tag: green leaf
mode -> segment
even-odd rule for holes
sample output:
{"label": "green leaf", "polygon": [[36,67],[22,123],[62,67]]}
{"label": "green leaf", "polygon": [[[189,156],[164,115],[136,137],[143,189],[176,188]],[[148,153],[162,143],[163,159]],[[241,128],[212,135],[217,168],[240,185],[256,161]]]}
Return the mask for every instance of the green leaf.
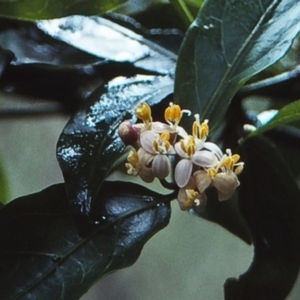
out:
{"label": "green leaf", "polygon": [[140,75],[133,78],[129,78],[119,77],[109,82],[107,86],[100,88],[92,94],[81,109],[73,116],[64,129],[59,139],[57,146],[57,157],[65,179],[67,191],[71,204],[75,210],[81,214],[86,216],[90,215],[92,208],[92,204],[97,197],[102,183],[110,171],[113,165],[120,156],[125,147],[118,135],[117,130],[121,122],[128,118],[135,122],[136,118],[134,114],[135,107],[142,102],[146,102],[150,105],[158,104],[166,97],[173,92],[173,79],[167,76],[148,76]]}
{"label": "green leaf", "polygon": [[248,271],[236,279],[229,279],[225,285],[225,299],[245,299],[284,300],[292,288],[298,275],[300,263],[300,218],[300,191],[285,162],[277,151],[276,146],[266,139],[254,138],[245,141],[241,148],[241,156],[245,162],[245,168],[243,173],[240,177],[241,185],[238,190],[240,206],[243,214],[250,227],[253,236],[255,249],[254,259]]}
{"label": "green leaf", "polygon": [[233,234],[240,238],[245,242],[249,244],[253,243],[249,227],[244,218],[241,214],[238,203],[237,198],[234,196],[230,199],[226,201],[219,201],[216,191],[212,189],[206,191],[208,197],[207,206],[203,212],[199,212],[195,211],[193,213],[207,220],[218,224],[226,229]]}
{"label": "green leaf", "polygon": [[286,53],[300,29],[300,2],[292,0],[256,0],[242,1],[208,0],[203,5],[196,19],[191,26],[188,31],[179,53],[175,84],[175,101],[185,108],[189,109],[194,113],[200,113],[201,119],[209,119],[213,131],[222,121],[233,96],[248,78],[276,62]]}
{"label": "green leaf", "polygon": [[25,0],[21,1],[9,0],[0,0],[0,16],[13,18],[30,20],[49,19],[60,18],[65,16],[78,14],[87,15],[95,15],[104,13],[110,10],[127,1],[128,0],[105,0],[97,1],[93,0],[87,1],[63,0],[58,1],[58,0],[47,1],[45,0]]}
{"label": "green leaf", "polygon": [[9,63],[13,60],[13,56],[12,52],[6,50],[2,48],[1,43],[0,46],[0,80],[1,78],[3,73]]}
{"label": "green leaf", "polygon": [[[150,31],[142,30],[140,24],[126,18],[121,25],[100,17],[91,17],[76,16],[68,18],[34,23],[15,20],[0,23],[0,44],[5,48],[14,53],[15,59],[6,68],[1,81],[1,89],[6,90],[12,90],[16,93],[33,97],[59,101],[63,105],[62,109],[68,112],[73,112],[83,100],[101,84],[117,76],[124,76],[129,77],[138,73],[167,74],[174,75],[175,69],[176,55],[165,48],[164,44],[173,45],[171,50],[176,49],[173,44],[179,44],[181,36],[172,34],[155,34],[154,42],[150,41],[151,36]],[[133,25],[139,28],[138,34],[127,28]],[[116,19],[116,15],[109,15],[112,20]],[[76,39],[69,33],[74,31]],[[110,31],[110,35],[105,34],[106,30]],[[0,73],[1,71],[1,56],[0,58]],[[41,31],[38,26],[45,31]]]}
{"label": "green leaf", "polygon": [[39,63],[44,64],[48,64],[54,66],[74,66],[78,67],[82,65],[87,65],[102,61],[97,57],[75,48],[63,42],[50,37],[39,29],[35,23],[16,20],[5,20],[0,23],[0,44],[2,48],[11,51],[14,55],[13,65],[30,64],[35,64]]}
{"label": "green leaf", "polygon": [[279,110],[277,114],[267,123],[256,130],[250,133],[247,137],[252,137],[261,134],[278,126],[280,126],[288,124],[292,122],[299,121],[300,119],[300,100],[294,102],[287,105]]}
{"label": "green leaf", "polygon": [[143,69],[148,71],[166,75],[174,74],[176,58],[175,54],[145,38],[144,36],[117,24],[105,18],[96,16],[92,17],[78,16],[73,16],[55,20],[37,21],[37,26],[46,33],[54,38],[65,42],[74,47],[97,57],[112,61],[121,62],[131,62],[135,67]]}
{"label": "green leaf", "polygon": [[69,210],[64,184],[58,184],[50,187],[38,193],[19,198],[4,206],[0,211],[0,286],[2,299],[41,299],[45,300],[62,299],[79,299],[96,280],[113,271],[130,266],[136,261],[145,243],[156,233],[168,224],[170,216],[170,207],[169,202],[173,197],[155,193],[137,185],[119,182],[105,182],[102,187],[97,210],[94,217],[97,221],[97,225],[83,237],[78,234],[76,223],[73,215]]}

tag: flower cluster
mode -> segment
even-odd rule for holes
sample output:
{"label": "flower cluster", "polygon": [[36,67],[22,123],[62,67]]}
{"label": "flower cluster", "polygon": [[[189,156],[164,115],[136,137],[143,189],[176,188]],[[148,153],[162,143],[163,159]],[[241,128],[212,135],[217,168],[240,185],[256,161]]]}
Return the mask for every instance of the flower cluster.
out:
{"label": "flower cluster", "polygon": [[201,123],[200,122],[199,114],[195,115],[195,120],[192,127],[192,133],[190,136],[182,127],[178,126],[184,112],[190,114],[190,111],[185,110],[181,110],[180,106],[172,103],[165,111],[165,116],[166,123],[157,122],[153,122],[151,114],[151,109],[146,102],[138,106],[135,113],[142,123],[132,124],[126,121],[121,124],[118,131],[119,135],[125,144],[133,147],[128,156],[126,166],[128,174],[139,176],[144,182],[151,182],[156,178],[161,180],[166,178],[171,172],[171,157],[180,158],[175,168],[174,175],[175,184],[179,187],[178,197],[177,198],[181,209],[186,210],[193,208],[201,211],[205,208],[207,199],[205,190],[213,185],[218,191],[218,197],[220,201],[226,200],[230,198],[239,184],[237,176],[242,172],[244,163],[239,161],[240,157],[236,154],[232,155],[231,150],[227,149],[225,155],[216,144],[206,141],[209,132],[208,119]]}

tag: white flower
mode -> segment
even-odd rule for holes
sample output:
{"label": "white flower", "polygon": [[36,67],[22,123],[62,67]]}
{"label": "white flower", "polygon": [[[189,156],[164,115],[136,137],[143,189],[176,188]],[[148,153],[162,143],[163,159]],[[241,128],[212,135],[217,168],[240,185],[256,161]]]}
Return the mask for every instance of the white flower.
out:
{"label": "white flower", "polygon": [[190,177],[190,178],[187,184],[184,188],[179,189],[177,199],[180,207],[183,211],[191,209],[193,207],[199,211],[203,211],[205,209],[207,201],[207,198],[205,193],[201,193],[197,191],[195,181],[193,177]]}
{"label": "white flower", "polygon": [[170,161],[168,155],[174,155],[175,151],[173,147],[169,142],[170,134],[166,132],[159,134],[151,130],[141,133],[140,140],[141,147],[153,157],[151,170],[156,178],[162,179],[168,176],[171,168]]}
{"label": "white flower", "polygon": [[220,201],[226,200],[230,198],[240,183],[236,176],[242,172],[244,163],[242,162],[238,163],[240,157],[237,154],[233,155],[231,154],[231,150],[227,149],[227,154],[224,154],[216,167],[196,171],[193,175],[195,179],[196,186],[200,193],[204,193],[207,188],[212,185],[218,190],[218,197]]}
{"label": "white flower", "polygon": [[137,151],[135,150],[131,150],[128,155],[127,160],[128,161],[125,165],[127,169],[127,172],[129,175],[140,176],[142,180],[149,183],[153,181],[155,177],[150,166],[151,162],[153,159],[152,155],[148,154],[143,148],[141,148]]}
{"label": "white flower", "polygon": [[175,169],[175,180],[177,184],[180,188],[184,187],[188,182],[191,176],[193,169],[194,164],[199,167],[208,168],[213,166],[217,163],[217,159],[214,153],[210,151],[206,150],[202,150],[204,142],[197,141],[193,136],[189,136],[184,139],[182,139],[177,143],[175,145],[175,149],[178,155],[182,158],[177,165]]}
{"label": "white flower", "polygon": [[200,193],[204,193],[207,188],[212,185],[218,190],[218,197],[220,201],[226,200],[230,198],[239,184],[238,178],[235,173],[230,170],[226,170],[218,173],[216,169],[210,169],[206,170],[200,170],[196,171],[193,175],[195,179],[196,185]]}

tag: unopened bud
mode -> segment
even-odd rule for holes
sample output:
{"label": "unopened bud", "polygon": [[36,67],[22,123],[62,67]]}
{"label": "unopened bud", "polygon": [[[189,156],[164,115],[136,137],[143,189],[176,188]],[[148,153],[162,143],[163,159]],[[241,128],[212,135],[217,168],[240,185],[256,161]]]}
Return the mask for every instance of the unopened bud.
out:
{"label": "unopened bud", "polygon": [[138,140],[139,134],[136,128],[135,129],[129,121],[125,121],[121,123],[118,129],[118,133],[121,139],[124,143],[126,145],[130,145],[134,146]]}

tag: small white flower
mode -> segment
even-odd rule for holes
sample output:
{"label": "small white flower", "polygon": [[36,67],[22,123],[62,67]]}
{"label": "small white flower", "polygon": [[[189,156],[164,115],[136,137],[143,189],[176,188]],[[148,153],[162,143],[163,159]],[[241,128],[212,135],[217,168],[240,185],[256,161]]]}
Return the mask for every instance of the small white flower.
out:
{"label": "small white flower", "polygon": [[152,171],[155,177],[162,179],[168,176],[171,168],[170,161],[167,155],[174,155],[175,151],[173,147],[169,142],[170,134],[166,132],[159,134],[151,130],[142,133],[140,137],[140,143],[142,148],[147,152],[153,156],[152,167]]}
{"label": "small white flower", "polygon": [[184,187],[188,182],[191,176],[193,169],[193,164],[199,167],[208,168],[213,166],[217,163],[217,159],[213,152],[206,150],[202,150],[204,142],[197,142],[193,136],[189,136],[184,139],[182,139],[177,143],[175,145],[175,149],[177,153],[182,158],[177,165],[175,169],[175,173],[174,177],[177,184],[180,188]]}
{"label": "small white flower", "polygon": [[177,198],[180,207],[183,211],[191,209],[193,207],[199,211],[203,211],[205,209],[207,201],[207,198],[205,193],[201,194],[198,190],[197,192],[195,181],[193,177],[190,177],[189,181],[186,186],[180,189],[179,190]]}
{"label": "small white flower", "polygon": [[149,183],[153,181],[155,177],[150,166],[149,166],[151,163],[153,159],[152,155],[148,154],[143,148],[141,148],[137,151],[135,150],[131,150],[128,155],[127,160],[128,161],[125,165],[127,169],[127,172],[129,175],[140,176],[142,180]]}

